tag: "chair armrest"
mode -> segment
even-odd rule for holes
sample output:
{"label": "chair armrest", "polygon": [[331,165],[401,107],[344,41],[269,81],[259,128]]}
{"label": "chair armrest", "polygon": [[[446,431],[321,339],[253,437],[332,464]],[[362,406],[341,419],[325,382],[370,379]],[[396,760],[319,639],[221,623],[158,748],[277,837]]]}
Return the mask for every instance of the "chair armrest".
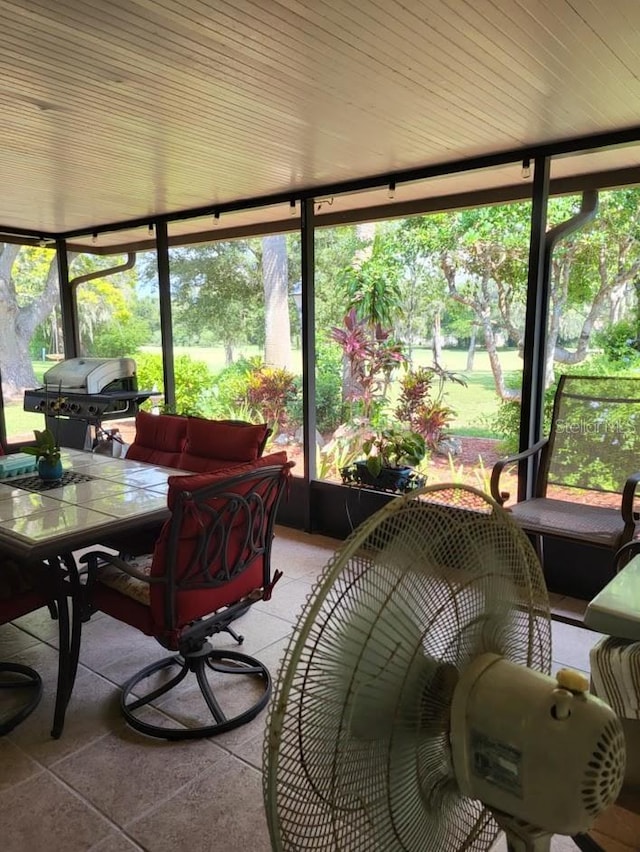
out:
{"label": "chair armrest", "polygon": [[637,518],[633,510],[635,495],[638,483],[640,482],[640,471],[629,476],[626,481],[623,491],[621,509],[623,519],[626,524],[635,526]]}
{"label": "chair armrest", "polygon": [[539,441],[526,450],[498,461],[494,464],[491,475],[490,486],[491,495],[495,501],[502,505],[509,499],[511,493],[501,491],[499,485],[499,480],[504,468],[509,467],[539,452],[548,442],[548,438],[544,438]]}
{"label": "chair armrest", "polygon": [[149,584],[165,581],[163,577],[152,577],[140,571],[132,565],[114,554],[104,551],[95,550],[85,554],[80,557],[80,562],[87,564],[90,575],[96,571],[98,567],[98,562],[110,564],[116,567],[124,573],[139,580]]}

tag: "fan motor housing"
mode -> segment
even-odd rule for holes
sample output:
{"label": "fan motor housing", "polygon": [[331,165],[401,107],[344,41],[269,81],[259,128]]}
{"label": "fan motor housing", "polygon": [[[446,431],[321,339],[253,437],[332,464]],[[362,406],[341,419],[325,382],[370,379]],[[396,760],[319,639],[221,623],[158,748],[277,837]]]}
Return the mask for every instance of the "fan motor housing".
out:
{"label": "fan motor housing", "polygon": [[482,654],[462,674],[453,696],[451,716],[451,744],[456,778],[463,794],[482,801],[487,806],[554,833],[572,835],[588,830],[599,813],[617,798],[622,784],[625,764],[624,738],[620,722],[609,706],[587,692],[576,692],[560,687],[554,678],[492,654]]}

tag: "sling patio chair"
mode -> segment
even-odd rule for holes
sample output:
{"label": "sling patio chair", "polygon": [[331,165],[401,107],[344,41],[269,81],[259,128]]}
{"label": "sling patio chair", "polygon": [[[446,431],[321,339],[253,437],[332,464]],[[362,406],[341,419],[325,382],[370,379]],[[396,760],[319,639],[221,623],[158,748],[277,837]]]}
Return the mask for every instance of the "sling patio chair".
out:
{"label": "sling patio chair", "polygon": [[555,395],[549,435],[525,451],[501,460],[494,465],[491,477],[491,494],[500,505],[506,504],[510,496],[499,484],[503,472],[524,459],[533,458],[538,462],[533,497],[507,506],[518,523],[533,538],[541,560],[543,556],[543,538],[548,537],[569,540],[593,546],[609,552],[612,567],[615,553],[636,535],[638,515],[635,505],[636,490],[640,477],[640,378],[595,376],[562,375]]}

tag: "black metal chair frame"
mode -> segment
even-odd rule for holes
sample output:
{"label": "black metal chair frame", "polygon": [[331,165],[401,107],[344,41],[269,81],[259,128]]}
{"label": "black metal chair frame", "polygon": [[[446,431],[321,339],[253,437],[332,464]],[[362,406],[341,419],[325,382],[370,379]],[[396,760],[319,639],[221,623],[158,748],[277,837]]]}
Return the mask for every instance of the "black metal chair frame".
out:
{"label": "black metal chair frame", "polygon": [[[280,466],[266,466],[190,492],[178,494],[169,522],[164,575],[150,577],[119,557],[98,550],[87,554],[80,559],[88,565],[87,593],[90,608],[100,567],[108,563],[141,582],[163,585],[164,635],[154,637],[167,648],[175,644],[166,637],[180,633],[173,649],[177,654],[148,665],[122,686],[120,706],[126,721],[135,729],[150,736],[171,740],[190,739],[217,735],[250,721],[266,706],[270,696],[272,683],[270,674],[265,665],[255,658],[234,650],[213,649],[209,637],[227,631],[240,645],[243,640],[230,625],[259,600],[268,600],[281,572],[271,575],[270,556],[276,514],[293,462]],[[195,674],[200,691],[213,720],[212,724],[193,728],[159,726],[144,720],[136,713],[179,684],[190,673]],[[176,592],[180,590],[212,589],[222,587],[242,573],[259,557],[263,560],[262,586],[236,601],[187,625],[179,625],[176,608]],[[248,676],[261,688],[261,694],[240,712],[227,717],[208,681],[208,670],[233,677]],[[202,524],[190,564],[178,566],[182,524],[193,517]],[[142,682],[169,668],[178,668],[170,680],[140,697],[139,687]],[[240,527],[243,531],[242,558],[232,564],[228,561],[229,543],[237,544]],[[242,494],[243,485],[254,480],[254,486]],[[208,569],[215,565],[215,574]]]}

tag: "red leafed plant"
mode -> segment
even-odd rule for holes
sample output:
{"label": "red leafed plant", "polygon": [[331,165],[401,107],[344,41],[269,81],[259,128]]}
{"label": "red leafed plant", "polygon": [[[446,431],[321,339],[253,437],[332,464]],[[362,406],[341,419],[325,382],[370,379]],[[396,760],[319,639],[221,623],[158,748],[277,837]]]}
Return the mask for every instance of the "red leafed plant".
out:
{"label": "red leafed plant", "polygon": [[297,393],[294,375],[285,369],[264,365],[249,374],[247,386],[247,401],[251,407],[259,411],[262,418],[273,427],[277,434],[285,430],[287,425],[287,404]]}
{"label": "red leafed plant", "polygon": [[465,380],[456,374],[444,370],[438,366],[419,368],[406,374],[401,380],[402,389],[398,406],[395,413],[399,420],[409,423],[412,430],[423,436],[427,446],[432,449],[436,449],[443,438],[449,424],[455,416],[455,411],[444,402],[444,385],[448,380],[466,386]]}
{"label": "red leafed plant", "polygon": [[362,403],[362,415],[367,418],[371,416],[374,403],[383,399],[393,370],[401,365],[406,365],[406,358],[399,343],[390,340],[390,332],[384,329],[378,323],[373,329],[364,321],[358,319],[355,308],[352,308],[343,319],[343,328],[335,327],[331,329],[330,335],[341,347],[349,366],[350,373],[345,395],[345,401]]}

